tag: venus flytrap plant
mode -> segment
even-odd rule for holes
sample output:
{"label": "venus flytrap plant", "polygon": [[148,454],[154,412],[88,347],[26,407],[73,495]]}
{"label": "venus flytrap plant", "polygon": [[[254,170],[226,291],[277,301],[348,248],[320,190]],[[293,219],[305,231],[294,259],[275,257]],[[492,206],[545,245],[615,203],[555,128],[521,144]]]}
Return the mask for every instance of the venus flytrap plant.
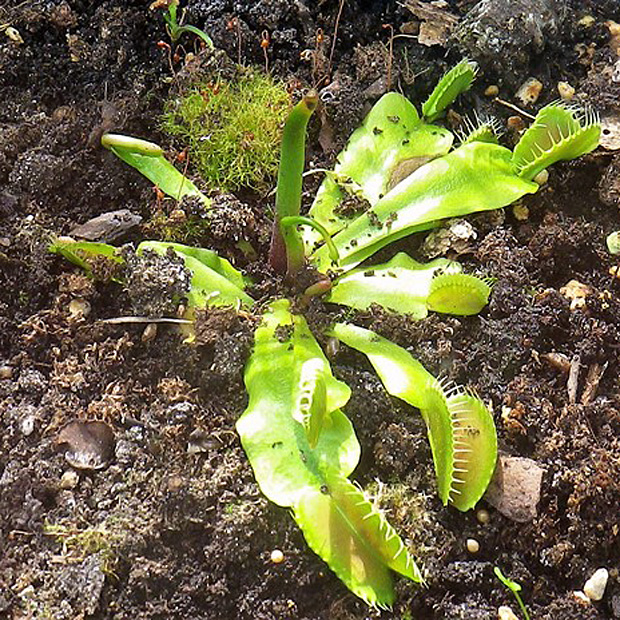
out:
{"label": "venus flytrap plant", "polygon": [[[447,129],[431,124],[457,95],[470,86],[477,68],[466,60],[444,76],[419,113],[403,96],[390,92],[379,100],[338,158],[333,174],[328,172],[308,216],[300,215],[306,127],[318,101],[313,91],[292,109],[284,128],[269,263],[293,287],[296,275],[306,262],[318,270],[318,282],[305,290],[305,295],[328,293],[326,301],[364,310],[372,304],[421,320],[430,311],[475,315],[488,302],[490,282],[462,272],[459,263],[440,258],[423,266],[402,252],[384,264],[354,268],[381,248],[409,234],[435,226],[442,219],[502,207],[539,188],[532,178],[552,162],[586,153],[597,145],[599,128],[592,117],[558,105],[546,107],[513,151],[498,145],[492,122],[481,125],[451,151],[453,136]],[[270,303],[256,332],[254,349],[244,371],[249,403],[236,426],[262,492],[278,505],[290,508],[310,547],[327,562],[349,589],[371,605],[390,606],[394,598],[390,569],[420,584],[422,575],[397,533],[349,479],[360,459],[360,446],[344,411],[351,390],[333,376],[327,360],[302,317],[292,314],[287,299]],[[340,322],[328,333],[367,356],[389,393],[418,409],[426,423],[441,501],[463,511],[472,508],[484,493],[496,464],[497,442],[492,415],[482,401],[467,390],[438,380],[404,349],[370,331]],[[175,253],[192,273],[188,307],[253,305],[242,273],[210,250],[148,240],[139,245],[137,252]],[[158,146],[131,138],[106,135],[103,144],[177,200],[186,194],[209,201],[165,159]],[[99,256],[123,261],[109,245],[59,242],[52,249],[85,268]]]}

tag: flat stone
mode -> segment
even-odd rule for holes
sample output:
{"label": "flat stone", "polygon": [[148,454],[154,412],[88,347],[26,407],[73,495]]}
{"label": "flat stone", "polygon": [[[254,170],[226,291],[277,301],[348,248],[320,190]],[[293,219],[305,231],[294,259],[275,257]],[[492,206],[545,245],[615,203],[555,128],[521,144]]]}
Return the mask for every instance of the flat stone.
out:
{"label": "flat stone", "polygon": [[537,505],[540,499],[542,478],[544,471],[536,462],[528,458],[500,455],[495,473],[485,495],[485,499],[501,513],[508,518],[518,522],[529,522],[537,516]]}
{"label": "flat stone", "polygon": [[70,231],[70,236],[77,237],[90,241],[113,242],[125,236],[142,222],[142,217],[131,212],[127,209],[122,209],[116,211],[108,212],[91,219],[84,223],[77,226]]}

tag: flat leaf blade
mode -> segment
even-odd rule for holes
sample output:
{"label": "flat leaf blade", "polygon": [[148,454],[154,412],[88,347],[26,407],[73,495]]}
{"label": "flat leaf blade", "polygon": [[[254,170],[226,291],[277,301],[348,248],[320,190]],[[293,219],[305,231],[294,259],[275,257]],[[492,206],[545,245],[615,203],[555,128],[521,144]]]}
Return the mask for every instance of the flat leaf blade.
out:
{"label": "flat leaf blade", "polygon": [[365,310],[375,303],[388,310],[409,315],[416,319],[423,319],[427,314],[427,299],[429,295],[434,275],[439,271],[454,273],[460,270],[458,263],[444,259],[437,259],[425,264],[419,263],[403,253],[399,253],[386,263],[356,270],[347,273],[336,281],[325,301]]}
{"label": "flat leaf blade", "polygon": [[[453,135],[446,129],[421,123],[417,112],[409,100],[396,92],[384,94],[373,107],[361,126],[351,136],[344,150],[339,154],[332,174],[328,174],[319,189],[309,214],[332,234],[343,228],[354,217],[342,203],[357,199],[363,204],[373,205],[395,184],[396,180],[429,160],[447,153],[453,144]],[[304,231],[304,239],[309,252],[321,241],[314,231]]]}
{"label": "flat leaf blade", "polygon": [[294,508],[295,519],[301,528],[310,547],[327,562],[330,567],[347,586],[350,590],[370,604],[382,607],[390,606],[395,600],[389,568],[419,583],[423,582],[420,571],[399,537],[385,519],[364,496],[360,489],[344,477],[329,475],[325,487],[319,490],[310,489],[300,497]]}
{"label": "flat leaf blade", "polygon": [[324,271],[346,264],[348,268],[354,267],[360,256],[368,256],[368,248],[375,248],[379,242],[402,236],[402,232],[426,225],[437,220],[503,207],[513,202],[527,193],[534,193],[539,188],[537,184],[521,178],[514,173],[511,161],[512,154],[509,149],[490,143],[474,142],[461,146],[448,154],[427,163],[394,188],[368,211],[358,217],[332,239],[340,255],[339,264],[334,265],[325,247],[319,248],[311,257],[318,269]]}
{"label": "flat leaf blade", "polygon": [[[300,373],[302,364],[311,359],[316,359],[328,367],[327,362],[302,318],[291,315],[288,309],[288,302],[282,300],[271,304],[255,334],[255,346],[247,365],[244,378],[249,397],[248,407],[237,422],[237,429],[262,491],[269,499],[282,506],[291,506],[307,487],[320,488],[325,482],[323,470],[328,467],[348,476],[359,461],[360,449],[351,424],[339,410],[329,411],[314,450],[310,445],[305,428],[294,416],[300,395]],[[338,386],[332,375],[330,382],[326,382],[327,391],[332,393],[325,399],[332,404],[344,403],[350,393],[347,386]]]}

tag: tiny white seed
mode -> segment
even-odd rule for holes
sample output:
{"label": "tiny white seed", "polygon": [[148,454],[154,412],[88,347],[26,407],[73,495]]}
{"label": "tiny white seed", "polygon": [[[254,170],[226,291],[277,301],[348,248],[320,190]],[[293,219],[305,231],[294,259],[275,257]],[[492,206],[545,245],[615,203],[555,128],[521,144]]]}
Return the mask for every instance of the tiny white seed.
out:
{"label": "tiny white seed", "polygon": [[283,562],[284,558],[284,554],[281,550],[277,549],[274,549],[271,553],[270,559],[274,564],[278,564]]}
{"label": "tiny white seed", "polygon": [[480,550],[480,546],[479,542],[475,539],[469,538],[466,542],[467,551],[472,554],[476,554]]}

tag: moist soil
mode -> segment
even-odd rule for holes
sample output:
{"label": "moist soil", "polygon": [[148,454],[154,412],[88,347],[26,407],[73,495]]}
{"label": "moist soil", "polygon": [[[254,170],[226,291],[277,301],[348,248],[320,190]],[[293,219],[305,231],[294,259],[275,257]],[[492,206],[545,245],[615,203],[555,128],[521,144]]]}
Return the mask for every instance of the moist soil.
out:
{"label": "moist soil", "polygon": [[[334,373],[354,391],[346,410],[362,444],[362,460],[353,478],[371,492],[426,570],[426,588],[396,578],[397,602],[391,611],[373,610],[353,596],[306,544],[290,515],[261,496],[233,426],[247,404],[242,375],[259,315],[211,310],[198,317],[197,344],[187,345],[174,327],[103,323],[101,319],[144,314],[153,289],[141,292],[139,279],[125,287],[105,278],[90,279],[47,249],[51,238],[108,211],[127,209],[143,218],[119,242],[136,242],[148,237],[158,200],[150,184],[99,146],[101,133],[110,129],[160,142],[173,158],[182,148],[157,129],[165,97],[209,61],[210,53],[185,38],[172,74],[168,56],[156,43],[167,39],[162,19],[143,2],[30,1],[0,6],[0,618],[360,619],[365,618],[494,619],[501,604],[519,611],[513,598],[493,575],[494,565],[519,583],[532,619],[620,618],[619,544],[620,476],[620,282],[608,271],[617,263],[605,248],[605,236],[620,226],[620,156],[602,148],[578,160],[553,166],[547,184],[517,207],[469,219],[476,237],[447,251],[468,269],[496,280],[489,305],[478,316],[462,318],[434,315],[418,322],[378,310],[345,315],[406,347],[433,373],[473,388],[493,410],[502,454],[533,459],[544,471],[536,516],[526,522],[513,521],[482,500],[488,524],[476,510],[463,514],[438,501],[425,429],[417,411],[389,397],[363,356],[329,346]],[[208,31],[223,57],[264,68],[261,32],[270,34],[269,70],[299,91],[321,78],[322,112],[310,123],[308,165],[329,166],[374,101],[390,86],[421,102],[445,69],[466,54],[480,62],[478,81],[455,105],[447,124],[474,110],[514,127],[519,114],[484,93],[495,84],[502,99],[532,112],[557,97],[557,82],[570,82],[580,101],[613,118],[619,116],[618,43],[612,21],[620,22],[620,5],[615,1],[455,1],[434,6],[441,23],[447,10],[459,20],[450,36],[425,46],[416,37],[420,17],[397,2],[345,0],[332,51],[339,2],[190,0],[186,20]],[[255,279],[254,293],[264,302],[284,289],[260,260],[245,257],[236,246],[240,235],[266,257],[273,197],[242,191],[215,202],[228,208],[196,242],[218,250]],[[61,449],[72,422],[104,422],[89,469],[74,469]],[[603,601],[588,603],[573,594],[599,566],[611,571]],[[345,313],[316,299],[303,310],[322,343],[321,328]],[[518,86],[533,75],[544,84],[538,101],[526,107],[514,97]],[[420,237],[401,241],[384,255],[403,249],[423,259]],[[573,279],[588,288],[581,302],[569,299],[563,287]],[[315,70],[301,52],[316,50],[319,28],[324,38]],[[397,33],[390,61],[386,23]],[[310,176],[304,201],[308,205],[318,181]],[[479,541],[478,554],[467,552],[467,538]],[[270,561],[274,548],[284,553],[283,562]],[[186,53],[196,53],[192,71]]]}

